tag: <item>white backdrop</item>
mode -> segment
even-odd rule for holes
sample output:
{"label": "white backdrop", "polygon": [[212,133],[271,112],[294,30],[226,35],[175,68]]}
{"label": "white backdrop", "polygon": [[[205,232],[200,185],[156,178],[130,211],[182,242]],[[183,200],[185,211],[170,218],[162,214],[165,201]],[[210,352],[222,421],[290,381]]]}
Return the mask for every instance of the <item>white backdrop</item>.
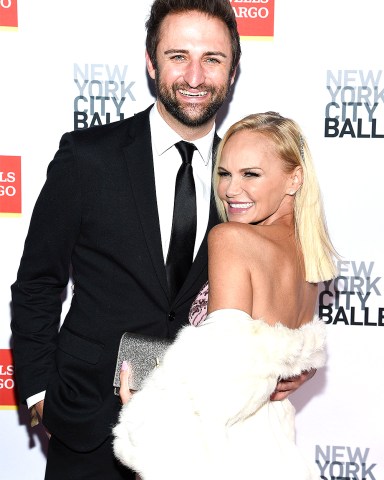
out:
{"label": "white backdrop", "polygon": [[[230,103],[220,116],[218,129],[221,136],[229,125],[249,113],[274,110],[299,122],[305,132],[314,157],[323,192],[328,224],[335,246],[342,256],[340,276],[335,282],[322,286],[318,310],[328,324],[329,351],[328,365],[291,398],[297,409],[297,440],[305,455],[317,464],[323,479],[339,478],[384,480],[384,383],[382,379],[384,318],[382,275],[384,271],[382,198],[384,123],[383,31],[380,0],[324,0],[318,3],[299,0],[275,0],[274,37],[259,39],[242,37],[243,53],[240,70]],[[0,29],[0,93],[0,383],[0,479],[43,480],[47,443],[41,430],[29,428],[26,407],[12,407],[12,364],[5,359],[11,347],[10,318],[10,285],[14,282],[32,209],[45,178],[47,165],[56,151],[62,133],[84,125],[84,107],[88,108],[87,123],[113,121],[121,114],[127,117],[153,103],[153,95],[146,75],[144,56],[145,23],[151,0],[130,1],[126,0],[68,0],[64,2],[17,0],[18,28],[8,28],[5,11],[15,7],[16,0],[0,0]],[[273,8],[273,0],[232,1],[238,13],[256,14],[258,8]],[[91,97],[110,97],[104,100],[95,99],[92,112]],[[22,208],[15,207],[21,194]]]}

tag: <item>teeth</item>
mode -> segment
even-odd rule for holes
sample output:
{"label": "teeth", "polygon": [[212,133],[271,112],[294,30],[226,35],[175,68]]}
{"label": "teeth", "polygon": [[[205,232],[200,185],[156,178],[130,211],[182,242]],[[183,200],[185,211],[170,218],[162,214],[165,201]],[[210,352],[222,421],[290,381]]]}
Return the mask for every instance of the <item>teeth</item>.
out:
{"label": "teeth", "polygon": [[255,204],[252,202],[250,203],[243,203],[229,204],[231,208],[240,209],[249,208],[253,206]]}
{"label": "teeth", "polygon": [[202,91],[197,93],[193,93],[183,90],[179,90],[180,93],[187,96],[194,97],[201,97],[206,95],[207,93],[207,91]]}

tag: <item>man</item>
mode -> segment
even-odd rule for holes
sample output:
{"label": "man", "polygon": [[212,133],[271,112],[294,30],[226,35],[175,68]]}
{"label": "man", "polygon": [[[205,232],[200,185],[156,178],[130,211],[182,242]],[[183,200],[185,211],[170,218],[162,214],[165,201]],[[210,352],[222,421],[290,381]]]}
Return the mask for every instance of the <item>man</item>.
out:
{"label": "man", "polygon": [[[211,195],[212,150],[218,139],[215,133],[215,117],[233,83],[240,56],[240,44],[233,12],[228,0],[155,0],[147,24],[146,58],[149,75],[155,80],[158,98],[155,105],[129,119],[111,124],[65,134],[55,157],[49,166],[47,179],[35,206],[16,282],[12,287],[14,316],[12,320],[16,374],[20,396],[43,420],[44,425],[51,435],[47,459],[46,480],[76,479],[111,480],[134,478],[132,473],[118,465],[112,454],[110,433],[120,408],[119,399],[113,393],[112,385],[119,341],[123,331],[133,331],[156,336],[173,338],[187,319],[190,305],[207,277],[207,256],[206,233],[218,221]],[[197,220],[192,266],[172,296],[168,250],[171,239],[175,179],[181,162],[176,145],[181,139],[195,144],[192,164],[196,196]],[[59,332],[62,292],[68,283],[70,263],[74,282],[74,293],[69,311]],[[190,213],[175,207],[175,216],[190,217]]]}

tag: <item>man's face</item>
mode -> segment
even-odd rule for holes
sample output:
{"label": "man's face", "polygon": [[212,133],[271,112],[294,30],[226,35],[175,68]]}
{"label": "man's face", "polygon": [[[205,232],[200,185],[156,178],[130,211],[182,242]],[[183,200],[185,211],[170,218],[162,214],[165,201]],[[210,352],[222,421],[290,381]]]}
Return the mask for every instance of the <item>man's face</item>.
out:
{"label": "man's face", "polygon": [[159,107],[159,111],[168,123],[172,125],[176,121],[187,127],[198,127],[213,122],[216,113],[226,98],[234,78],[230,73],[232,54],[230,36],[226,25],[220,20],[195,11],[166,16],[161,26],[159,43],[157,49],[157,68],[155,69],[147,54],[147,65],[149,74],[156,82]]}

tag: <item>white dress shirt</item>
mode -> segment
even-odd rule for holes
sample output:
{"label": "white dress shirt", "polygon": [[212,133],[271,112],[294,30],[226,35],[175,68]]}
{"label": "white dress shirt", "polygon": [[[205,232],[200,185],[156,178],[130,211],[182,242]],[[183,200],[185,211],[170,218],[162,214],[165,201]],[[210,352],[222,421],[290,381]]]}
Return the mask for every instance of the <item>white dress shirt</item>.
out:
{"label": "white dress shirt", "polygon": [[[175,185],[177,173],[182,161],[179,153],[174,144],[183,139],[165,122],[158,111],[156,103],[150,113],[150,121],[157,202],[160,225],[164,262],[167,256],[172,226]],[[194,153],[192,162],[196,193],[197,217],[197,227],[194,254],[194,259],[206,232],[209,217],[211,190],[212,168],[212,149],[215,131],[215,124],[206,136],[192,142],[198,148]]]}

